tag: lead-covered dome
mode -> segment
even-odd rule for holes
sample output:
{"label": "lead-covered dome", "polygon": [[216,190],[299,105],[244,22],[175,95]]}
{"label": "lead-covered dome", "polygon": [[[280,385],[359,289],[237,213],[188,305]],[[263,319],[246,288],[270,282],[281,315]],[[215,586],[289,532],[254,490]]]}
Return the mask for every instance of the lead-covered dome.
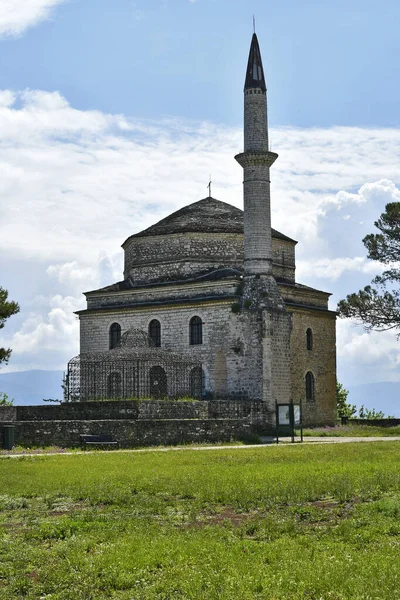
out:
{"label": "lead-covered dome", "polygon": [[[129,237],[122,245],[125,255],[124,279],[134,285],[156,282],[177,281],[205,274],[218,269],[243,269],[243,211],[236,207],[211,197],[207,197],[180,209],[148,228]],[[293,242],[290,238],[272,229],[272,237]]]}

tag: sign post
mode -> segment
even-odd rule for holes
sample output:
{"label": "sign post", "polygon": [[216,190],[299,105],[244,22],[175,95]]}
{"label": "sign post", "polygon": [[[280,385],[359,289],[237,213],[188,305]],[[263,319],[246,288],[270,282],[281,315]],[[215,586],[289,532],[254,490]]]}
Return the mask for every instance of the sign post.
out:
{"label": "sign post", "polygon": [[297,404],[292,403],[280,404],[276,403],[276,443],[279,443],[279,435],[284,436],[291,436],[291,442],[295,443],[295,429],[300,427],[300,441],[303,442],[302,408],[302,402],[301,401]]}

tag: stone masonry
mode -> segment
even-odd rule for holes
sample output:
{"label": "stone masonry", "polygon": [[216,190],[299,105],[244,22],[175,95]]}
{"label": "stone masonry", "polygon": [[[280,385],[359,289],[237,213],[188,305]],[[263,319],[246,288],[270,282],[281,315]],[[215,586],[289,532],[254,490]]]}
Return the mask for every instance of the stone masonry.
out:
{"label": "stone masonry", "polygon": [[[329,293],[298,284],[295,279],[295,241],[271,227],[270,169],[278,155],[269,150],[266,85],[258,41],[254,34],[251,45],[244,91],[244,151],[235,157],[244,170],[244,211],[210,197],[188,205],[145,230],[131,235],[123,244],[125,260],[123,280],[98,290],[86,292],[87,309],[77,313],[80,319],[81,353],[109,350],[110,329],[113,324],[119,325],[122,334],[133,327],[148,333],[150,322],[159,321],[161,348],[192,357],[203,365],[205,397],[216,397],[244,403],[263,402],[263,421],[272,427],[275,423],[275,402],[283,403],[302,400],[307,424],[331,424],[335,421],[336,387],[335,313],[328,309]],[[200,317],[202,338],[199,343],[191,343],[191,325],[193,317]]]}

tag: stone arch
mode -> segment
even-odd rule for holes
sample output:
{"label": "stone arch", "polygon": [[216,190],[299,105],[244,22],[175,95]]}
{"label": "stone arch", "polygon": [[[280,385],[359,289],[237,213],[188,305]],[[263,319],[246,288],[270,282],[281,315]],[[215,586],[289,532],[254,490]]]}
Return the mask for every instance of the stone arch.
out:
{"label": "stone arch", "polygon": [[121,398],[122,394],[122,380],[121,373],[116,371],[112,371],[107,377],[107,396],[111,399]]}
{"label": "stone arch", "polygon": [[151,367],[149,371],[149,380],[150,396],[153,398],[163,398],[167,396],[167,376],[166,372],[163,367],[157,365]]}
{"label": "stone arch", "polygon": [[203,394],[203,371],[200,365],[195,367],[190,370],[190,392],[192,397],[197,398],[201,398]]}

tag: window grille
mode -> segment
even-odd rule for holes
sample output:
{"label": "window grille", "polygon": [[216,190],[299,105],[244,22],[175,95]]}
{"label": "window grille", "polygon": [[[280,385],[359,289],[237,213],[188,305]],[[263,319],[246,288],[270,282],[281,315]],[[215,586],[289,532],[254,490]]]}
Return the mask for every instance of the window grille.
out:
{"label": "window grille", "polygon": [[165,370],[160,366],[152,366],[149,371],[150,385],[150,394],[152,398],[162,398],[167,397],[167,376]]}
{"label": "window grille", "polygon": [[108,375],[107,380],[107,393],[110,399],[120,398],[122,390],[122,380],[120,372],[113,372]]}
{"label": "window grille", "polygon": [[122,334],[119,347],[109,350],[83,353],[68,362],[66,400],[70,402],[82,402],[112,399],[177,399],[191,396],[201,399],[201,364],[188,356],[175,353],[154,347],[154,343],[146,331],[132,329]]}
{"label": "window grille", "polygon": [[203,394],[203,369],[199,366],[193,368],[190,373],[190,382],[191,396],[195,398],[201,398]]}

